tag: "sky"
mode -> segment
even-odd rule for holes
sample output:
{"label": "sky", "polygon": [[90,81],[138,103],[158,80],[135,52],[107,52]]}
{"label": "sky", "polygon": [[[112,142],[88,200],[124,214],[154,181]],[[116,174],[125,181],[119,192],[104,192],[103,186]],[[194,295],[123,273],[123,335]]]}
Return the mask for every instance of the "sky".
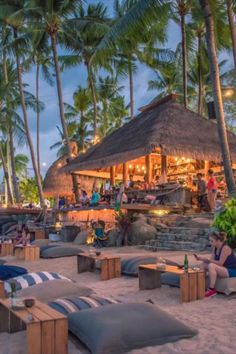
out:
{"label": "sky", "polygon": [[[50,146],[60,140],[57,127],[61,125],[60,122],[56,84],[56,83],[51,87],[42,78],[40,81],[40,100],[45,103],[45,108],[41,114],[40,132],[41,146],[40,144],[41,160],[41,172],[43,177],[50,166],[57,158],[57,150],[50,150]],[[138,69],[134,76],[134,86],[135,112],[138,113],[138,108],[150,102],[156,94],[154,91],[148,91],[147,88],[148,82],[153,76],[153,71],[143,65],[139,65]],[[62,79],[64,102],[72,104],[73,102],[73,94],[79,85],[86,86],[86,81],[87,77],[85,68],[82,65],[73,69],[67,70],[62,73]],[[168,30],[168,43],[164,46],[175,50],[177,44],[180,42],[180,30],[177,25],[171,23]],[[23,80],[28,86],[27,90],[35,94],[35,68],[30,72],[24,74]],[[36,147],[36,113],[29,111],[29,123],[33,141]],[[125,87],[122,93],[124,95],[127,103],[129,102],[129,92],[128,79],[120,80],[120,84]],[[110,12],[112,13],[113,0],[103,0],[104,5],[108,6]],[[15,152],[17,153],[26,153],[29,157],[29,152],[28,148],[24,148]],[[33,175],[32,166],[30,162],[28,171],[29,175]],[[97,3],[97,0],[88,0],[87,3]]]}

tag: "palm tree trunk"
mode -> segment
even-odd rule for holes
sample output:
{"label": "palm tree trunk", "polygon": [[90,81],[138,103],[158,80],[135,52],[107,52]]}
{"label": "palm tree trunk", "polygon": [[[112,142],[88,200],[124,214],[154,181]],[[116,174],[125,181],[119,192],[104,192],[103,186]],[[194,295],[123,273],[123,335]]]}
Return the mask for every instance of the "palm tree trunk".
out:
{"label": "palm tree trunk", "polygon": [[[40,203],[42,209],[45,205],[41,180],[38,170],[35,157],[32,139],[31,138],[29,127],[27,110],[26,106],[22,80],[22,70],[18,54],[16,52],[16,60],[17,72],[18,80],[20,95],[22,109],[24,121],[25,130],[28,143],[30,151],[32,164],[34,171],[35,176],[39,195]],[[15,28],[14,31],[14,37],[17,38],[17,32]]]}
{"label": "palm tree trunk", "polygon": [[93,102],[93,134],[94,140],[96,139],[97,131],[97,103],[96,92],[95,88],[93,75],[92,70],[88,63],[86,61],[87,72],[88,76],[89,84],[91,90]]}
{"label": "palm tree trunk", "polygon": [[202,73],[202,69],[201,52],[202,39],[201,35],[198,35],[198,114],[201,115],[203,114],[203,86]]}
{"label": "palm tree trunk", "polygon": [[0,156],[2,163],[4,175],[7,187],[7,191],[8,199],[9,200],[11,205],[13,204],[13,197],[11,193],[9,178],[9,176],[7,168],[5,161],[3,152],[2,147],[0,142]]}
{"label": "palm tree trunk", "polygon": [[39,175],[41,174],[40,167],[40,120],[39,103],[39,76],[40,66],[37,62],[36,73],[36,91],[37,109],[37,139],[36,143],[37,157],[37,163]]}
{"label": "palm tree trunk", "polygon": [[132,63],[130,57],[128,60],[128,68],[129,82],[130,98],[130,116],[132,120],[134,117],[134,101],[133,78]]}
{"label": "palm tree trunk", "polygon": [[12,126],[10,126],[9,133],[9,139],[10,151],[10,155],[12,174],[12,178],[13,188],[15,196],[16,203],[18,203],[20,202],[20,198],[18,186],[16,174],[15,158],[14,153],[14,148],[13,135]]}
{"label": "palm tree trunk", "polygon": [[210,4],[208,0],[199,0],[205,18],[206,32],[206,36],[208,52],[209,59],[210,63],[211,77],[213,88],[213,94],[216,114],[220,146],[221,146],[222,157],[224,168],[225,177],[229,195],[232,196],[236,196],[236,187],[232,168],[231,164],[230,153],[228,142],[226,127],[223,108],[223,104],[221,90],[221,86],[219,72],[219,67],[218,63],[216,46],[215,42],[214,23],[213,17],[211,11]]}
{"label": "palm tree trunk", "polygon": [[[69,163],[72,159],[72,152],[69,137],[66,123],[65,119],[64,110],[63,99],[62,88],[59,63],[57,51],[57,46],[56,33],[52,33],[50,34],[51,38],[51,44],[53,53],[55,69],[57,85],[58,98],[60,114],[61,123],[63,131],[64,138],[66,142],[67,151],[68,155],[68,161]],[[73,192],[75,196],[75,200],[77,201],[79,197],[78,193],[78,189],[77,176],[73,175],[72,174]]]}
{"label": "palm tree trunk", "polygon": [[183,81],[183,85],[184,101],[184,105],[186,109],[187,107],[187,54],[186,39],[186,35],[185,18],[185,14],[181,14],[181,27],[182,45],[182,63]]}
{"label": "palm tree trunk", "polygon": [[80,113],[80,118],[79,133],[81,141],[82,151],[84,151],[85,147],[85,136],[84,121],[85,117],[84,119],[84,113],[82,110]]}
{"label": "palm tree trunk", "polygon": [[7,135],[6,148],[6,160],[7,168],[9,179],[10,190],[13,198],[13,205],[15,201],[14,191],[13,189],[12,176],[11,159],[10,152],[10,144],[9,131]]}
{"label": "palm tree trunk", "polygon": [[232,42],[233,50],[234,64],[236,70],[236,31],[234,19],[235,16],[233,6],[233,1],[231,0],[226,0],[227,6],[228,17],[230,29]]}

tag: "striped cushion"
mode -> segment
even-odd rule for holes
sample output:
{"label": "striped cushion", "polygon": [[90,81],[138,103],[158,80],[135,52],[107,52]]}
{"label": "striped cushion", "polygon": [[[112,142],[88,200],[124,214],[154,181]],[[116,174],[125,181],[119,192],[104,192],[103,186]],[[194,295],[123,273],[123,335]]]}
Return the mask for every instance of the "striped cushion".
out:
{"label": "striped cushion", "polygon": [[57,299],[51,302],[49,302],[49,306],[50,306],[56,310],[66,315],[70,313],[76,312],[92,308],[100,307],[101,306],[119,303],[120,301],[109,298],[92,295],[92,296],[71,297],[59,299]]}
{"label": "striped cushion", "polygon": [[16,291],[26,288],[30,286],[38,284],[47,281],[57,279],[64,279],[69,281],[71,280],[57,273],[53,272],[48,272],[44,271],[44,272],[29,273],[24,275],[12,278],[9,280],[4,282],[4,285],[6,293],[10,293],[11,292],[11,288],[10,284],[15,282],[16,287]]}

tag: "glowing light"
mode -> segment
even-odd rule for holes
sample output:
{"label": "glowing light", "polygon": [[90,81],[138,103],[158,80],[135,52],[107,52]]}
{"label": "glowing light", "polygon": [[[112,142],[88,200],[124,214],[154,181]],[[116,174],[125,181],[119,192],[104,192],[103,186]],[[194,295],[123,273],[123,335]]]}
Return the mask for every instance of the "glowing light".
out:
{"label": "glowing light", "polygon": [[142,166],[142,170],[145,170],[145,168],[146,167]]}
{"label": "glowing light", "polygon": [[46,167],[44,166],[47,166],[47,163],[45,162],[43,162],[42,165],[42,166]]}
{"label": "glowing light", "polygon": [[189,158],[185,161],[188,163],[191,161]]}
{"label": "glowing light", "polygon": [[178,159],[176,156],[174,160],[177,161]]}
{"label": "glowing light", "polygon": [[167,210],[151,210],[151,213],[156,215],[161,216],[169,214],[169,211]]}
{"label": "glowing light", "polygon": [[132,164],[130,164],[129,166],[130,170],[132,168]]}
{"label": "glowing light", "polygon": [[228,98],[232,97],[234,94],[234,90],[233,89],[229,89],[225,91],[224,94],[225,97]]}
{"label": "glowing light", "polygon": [[137,165],[136,168],[139,169],[139,165]]}
{"label": "glowing light", "polygon": [[59,162],[57,166],[60,168],[62,166],[61,162],[60,164]]}

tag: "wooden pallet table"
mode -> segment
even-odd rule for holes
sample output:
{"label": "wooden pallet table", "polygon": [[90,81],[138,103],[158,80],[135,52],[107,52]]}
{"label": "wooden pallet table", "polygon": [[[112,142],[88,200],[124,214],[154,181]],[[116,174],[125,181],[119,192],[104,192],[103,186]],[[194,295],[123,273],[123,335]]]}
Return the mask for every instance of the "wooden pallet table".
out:
{"label": "wooden pallet table", "polygon": [[15,249],[15,255],[17,259],[28,261],[34,261],[39,260],[40,256],[40,248],[36,246],[16,246]]}
{"label": "wooden pallet table", "polygon": [[12,244],[6,243],[1,243],[0,246],[0,255],[1,257],[11,255],[13,255],[13,244],[11,243]]}
{"label": "wooden pallet table", "polygon": [[120,257],[118,257],[114,255],[109,255],[105,254],[97,256],[96,255],[92,256],[88,253],[82,253],[77,255],[77,267],[78,273],[80,273],[88,271],[95,271],[95,260],[100,260],[101,264],[101,280],[107,280],[121,276],[121,262]]}
{"label": "wooden pallet table", "polygon": [[68,322],[67,317],[51,308],[47,305],[37,300],[36,301],[33,307],[15,311],[11,308],[10,299],[2,299],[0,302],[0,332],[7,332],[11,333],[26,329],[27,341],[27,354],[67,354],[68,350]]}
{"label": "wooden pallet table", "polygon": [[6,296],[4,286],[4,281],[0,281],[0,299],[3,298],[7,297]]}
{"label": "wooden pallet table", "polygon": [[189,269],[187,273],[182,269],[175,266],[171,266],[167,265],[164,270],[157,269],[156,264],[149,264],[145,265],[139,265],[139,290],[148,290],[161,287],[161,273],[165,272],[179,275],[180,279],[180,297],[182,302],[188,302],[204,298],[205,294],[205,272],[202,270],[195,270]]}

